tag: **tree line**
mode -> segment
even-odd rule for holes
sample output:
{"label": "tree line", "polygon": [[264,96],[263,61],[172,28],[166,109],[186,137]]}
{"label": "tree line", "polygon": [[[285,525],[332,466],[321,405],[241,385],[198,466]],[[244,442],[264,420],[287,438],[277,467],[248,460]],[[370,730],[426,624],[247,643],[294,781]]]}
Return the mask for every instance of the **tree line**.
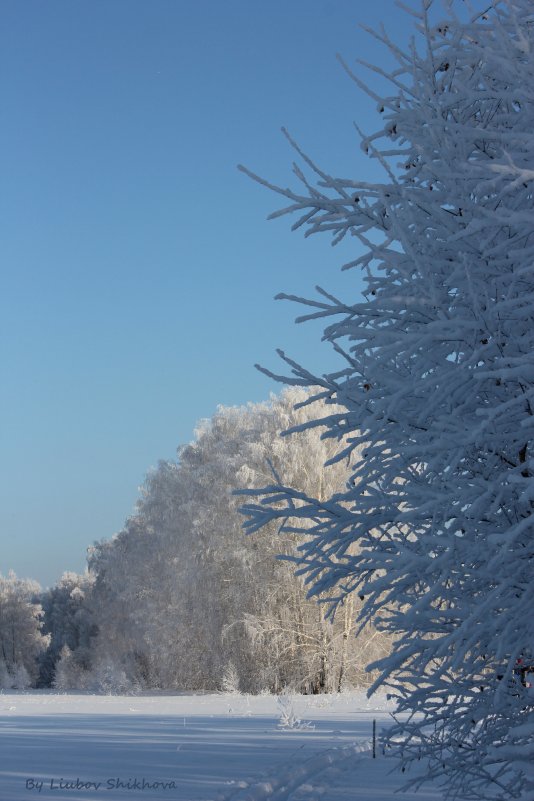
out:
{"label": "tree line", "polygon": [[346,460],[324,467],[339,451],[337,443],[321,438],[320,426],[281,437],[280,432],[297,428],[310,421],[309,393],[301,389],[287,389],[269,402],[231,408],[220,407],[212,418],[201,422],[191,443],[179,449],[176,461],[163,461],[147,475],[135,510],[119,533],[88,548],[88,568],[85,574],[66,573],[55,586],[43,592],[32,582],[19,580],[13,575],[0,579],[0,676],[3,688],[35,686],[110,692],[160,690],[278,692],[287,687],[306,693],[331,692],[370,683],[364,667],[387,650],[389,640],[371,627],[356,638],[354,621],[361,601],[352,595],[334,620],[325,619],[325,607],[309,597],[304,578],[295,574],[294,560],[303,541],[303,534],[280,538],[276,522],[252,537],[244,535],[239,507],[244,500],[233,492],[243,488],[258,488],[282,478],[323,499],[343,491],[350,472]]}

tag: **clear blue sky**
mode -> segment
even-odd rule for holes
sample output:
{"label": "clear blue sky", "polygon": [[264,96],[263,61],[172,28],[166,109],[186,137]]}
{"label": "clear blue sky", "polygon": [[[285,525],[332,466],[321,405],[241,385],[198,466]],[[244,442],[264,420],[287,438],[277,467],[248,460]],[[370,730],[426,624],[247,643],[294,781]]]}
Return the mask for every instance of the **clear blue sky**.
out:
{"label": "clear blue sky", "polygon": [[2,351],[0,516],[2,536],[1,573],[11,568],[48,586],[66,570],[84,570],[86,546],[119,530],[134,504],[146,471],[162,458],[174,458],[176,446],[191,440],[196,420],[211,415],[218,405],[262,400],[280,388],[253,369],[255,361],[278,370],[277,347],[322,372],[335,364],[316,327],[293,324],[298,308],[272,300],[279,290],[310,296],[316,283],[356,300],[362,288],[358,273],[340,273],[340,265],[354,254],[349,247],[332,249],[328,240],[289,233],[289,220],[265,222],[280,200],[235,170],[239,161],[277,183],[290,184],[292,153],[278,129],[284,124],[322,167],[342,175],[371,178],[372,170],[359,148],[352,121],[371,131],[377,126],[374,109],[342,71],[334,56],[339,51],[352,66],[358,57],[383,63],[384,56],[376,42],[358,28],[358,22],[374,26],[382,19],[398,39],[406,39],[411,23],[392,1],[322,0],[149,0],[1,0],[0,41],[2,116],[0,127],[1,196],[1,342]]}

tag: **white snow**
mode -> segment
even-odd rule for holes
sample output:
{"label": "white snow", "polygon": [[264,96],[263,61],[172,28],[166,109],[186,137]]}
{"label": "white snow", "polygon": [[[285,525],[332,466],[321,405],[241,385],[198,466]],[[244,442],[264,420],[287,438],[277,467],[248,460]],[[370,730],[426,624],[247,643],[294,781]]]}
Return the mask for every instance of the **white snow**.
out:
{"label": "white snow", "polygon": [[[139,798],[148,801],[337,801],[390,801],[406,777],[400,774],[390,775],[395,759],[378,751],[374,760],[370,750],[373,717],[378,728],[389,725],[391,704],[381,697],[368,701],[362,691],[334,696],[297,696],[292,699],[294,719],[310,722],[310,727],[280,728],[280,707],[275,696],[205,695],[98,696],[86,694],[58,694],[47,691],[0,693],[0,801],[19,801],[36,798],[52,801],[90,801]],[[436,801],[441,797],[437,789],[431,788],[401,796],[406,801]],[[143,779],[151,785],[142,789]]]}

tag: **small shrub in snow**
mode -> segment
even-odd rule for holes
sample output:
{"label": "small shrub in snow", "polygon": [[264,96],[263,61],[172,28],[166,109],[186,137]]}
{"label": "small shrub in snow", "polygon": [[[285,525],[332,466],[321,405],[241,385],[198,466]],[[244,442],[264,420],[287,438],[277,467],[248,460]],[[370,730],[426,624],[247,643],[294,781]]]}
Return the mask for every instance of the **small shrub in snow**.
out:
{"label": "small shrub in snow", "polygon": [[66,691],[74,689],[79,690],[88,690],[91,676],[78,659],[78,654],[71,651],[71,650],[66,644],[60,651],[59,661],[56,664],[52,686],[56,689],[62,691]]}
{"label": "small shrub in snow", "polygon": [[32,685],[32,681],[27,670],[25,666],[21,664],[15,666],[13,674],[13,681],[12,685],[13,689],[21,690],[30,688]]}
{"label": "small shrub in snow", "polygon": [[283,692],[278,696],[277,703],[279,714],[278,728],[285,730],[310,730],[315,728],[309,721],[302,721],[295,711],[294,704],[294,698],[289,692]]}
{"label": "small shrub in snow", "polygon": [[222,692],[229,694],[240,694],[240,689],[239,684],[240,684],[238,672],[233,662],[229,662],[227,665],[222,678]]}
{"label": "small shrub in snow", "polygon": [[106,659],[101,662],[92,670],[90,679],[88,683],[88,689],[99,693],[110,694],[122,694],[136,692],[137,688],[128,677],[123,668],[117,665],[110,659]]}

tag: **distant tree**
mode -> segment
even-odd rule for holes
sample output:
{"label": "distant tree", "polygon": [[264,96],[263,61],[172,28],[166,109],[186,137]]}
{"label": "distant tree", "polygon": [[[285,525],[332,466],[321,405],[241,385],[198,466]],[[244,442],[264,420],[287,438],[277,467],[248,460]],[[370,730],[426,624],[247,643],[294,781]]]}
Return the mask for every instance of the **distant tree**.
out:
{"label": "distant tree", "polygon": [[244,538],[238,508],[241,500],[232,493],[240,486],[261,486],[278,470],[312,492],[326,495],[343,490],[348,474],[344,462],[327,469],[322,465],[336,450],[313,430],[300,437],[298,448],[277,436],[281,430],[308,420],[307,392],[290,390],[266,403],[237,408],[220,408],[212,419],[201,422],[193,442],[179,450],[179,462],[163,462],[147,478],[137,510],[117,536],[94,546],[89,564],[96,577],[91,606],[100,630],[93,649],[93,660],[113,661],[135,686],[213,690],[232,685],[248,692],[278,691],[286,685],[307,693],[334,690],[362,680],[367,648],[377,655],[389,647],[384,638],[377,635],[355,642],[353,618],[325,623],[321,609],[307,598],[302,579],[294,575],[292,563],[276,559],[282,548],[288,557],[294,556],[300,538],[281,543],[274,525],[267,536]]}
{"label": "distant tree", "polygon": [[[110,540],[101,541],[89,549],[89,567],[95,578],[90,608],[99,630],[92,645],[91,668],[93,679],[87,679],[96,688],[98,677],[107,677],[104,690],[108,688],[113,665],[123,687],[127,681],[132,689],[142,686],[147,688],[160,686],[153,679],[153,674],[149,635],[153,625],[157,630],[152,636],[157,638],[167,616],[173,613],[172,607],[166,607],[160,591],[160,576],[155,565],[162,557],[160,539],[135,515],[126,521],[125,528]],[[154,620],[151,613],[154,606],[154,598],[163,601]],[[157,662],[154,657],[154,664],[157,671]]]}
{"label": "distant tree", "polygon": [[96,633],[96,625],[90,611],[90,597],[95,577],[88,573],[81,575],[71,572],[65,572],[57,584],[43,592],[40,597],[44,618],[43,633],[49,636],[50,640],[47,648],[40,659],[39,686],[45,687],[53,685],[56,666],[66,646],[69,653],[77,652],[75,659],[81,670],[88,669],[90,662],[90,651],[91,639]]}
{"label": "distant tree", "polygon": [[[534,266],[534,94],[534,9],[531,0],[496,0],[479,12],[462,2],[446,2],[446,19],[438,20],[432,0],[424,0],[415,16],[418,37],[404,50],[393,43],[383,31],[376,35],[397,62],[392,72],[372,68],[390,81],[391,95],[369,89],[384,120],[376,134],[362,137],[362,148],[386,169],[382,184],[333,178],[303,156],[318,185],[296,167],[301,191],[270,186],[289,202],[278,214],[297,213],[308,233],[327,232],[337,241],[350,234],[363,248],[349,267],[363,267],[366,284],[365,297],[344,302],[321,290],[319,300],[298,300],[312,308],[303,319],[322,318],[330,321],[324,335],[344,360],[344,370],[319,378],[287,359],[292,371],[287,384],[321,387],[316,393],[324,436],[344,442],[339,458],[353,458],[353,478],[346,492],[321,498],[298,486],[274,482],[245,507],[249,532],[282,521],[282,531],[307,535],[299,566],[317,594],[330,595],[334,606],[356,592],[366,599],[359,618],[396,638],[392,654],[374,664],[381,674],[372,689],[388,687],[402,714],[387,739],[401,753],[403,768],[429,765],[425,777],[441,779],[448,795],[487,799],[534,798],[534,692],[523,684],[520,669],[534,659]],[[324,403],[338,406],[330,416],[324,414]],[[318,424],[312,417],[302,429]]]}
{"label": "distant tree", "polygon": [[54,668],[50,675],[50,685],[56,689],[62,691],[75,690],[88,690],[93,682],[94,684],[92,660],[89,659],[84,662],[79,658],[81,654],[75,653],[66,643],[60,650],[54,662]]}
{"label": "distant tree", "polygon": [[11,571],[7,577],[0,576],[0,689],[24,689],[35,684],[38,676],[38,658],[47,646],[50,639],[42,633],[42,609],[37,600],[40,590],[39,585],[33,581],[19,578]]}

